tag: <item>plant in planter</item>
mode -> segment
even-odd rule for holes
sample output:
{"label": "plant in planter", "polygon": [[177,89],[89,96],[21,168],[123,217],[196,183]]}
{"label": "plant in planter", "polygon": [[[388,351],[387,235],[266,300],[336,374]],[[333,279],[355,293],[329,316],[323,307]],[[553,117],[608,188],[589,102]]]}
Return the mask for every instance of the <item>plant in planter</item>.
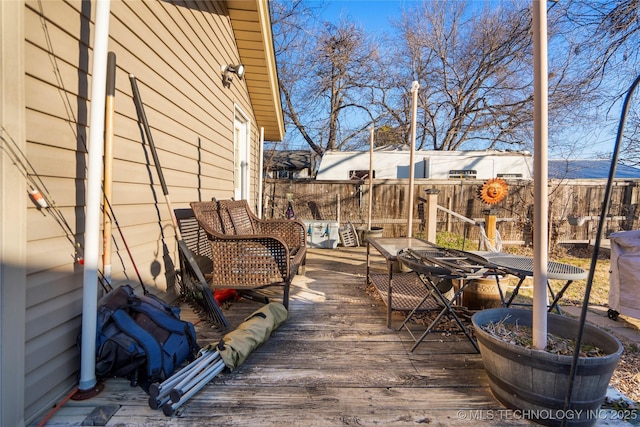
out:
{"label": "plant in planter", "polygon": [[[571,426],[592,426],[598,419],[598,411],[606,396],[608,384],[623,351],[623,347],[619,340],[612,335],[592,325],[585,325],[583,344],[600,348],[601,355],[579,357],[575,382],[575,392],[570,406],[565,411],[565,397],[570,377],[573,357],[548,351],[529,348],[512,340],[508,341],[486,330],[488,325],[502,322],[523,327],[532,327],[532,311],[520,309],[501,308],[480,311],[471,317],[492,392],[498,401],[510,408],[525,411],[530,419],[544,425],[554,426],[564,424]],[[574,339],[579,328],[578,320],[548,313],[548,333],[561,338]]]}

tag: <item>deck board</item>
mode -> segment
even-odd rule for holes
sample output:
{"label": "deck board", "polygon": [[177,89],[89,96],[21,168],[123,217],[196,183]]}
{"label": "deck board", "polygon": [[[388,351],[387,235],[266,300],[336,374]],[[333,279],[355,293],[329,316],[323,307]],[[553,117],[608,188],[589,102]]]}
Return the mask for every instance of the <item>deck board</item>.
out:
{"label": "deck board", "polygon": [[[492,397],[480,356],[462,334],[432,334],[412,353],[413,341],[407,332],[397,330],[403,318],[401,313],[393,313],[393,329],[386,328],[386,306],[374,296],[366,292],[364,248],[336,248],[309,250],[306,275],[296,277],[291,294],[290,311],[287,321],[273,332],[269,340],[253,351],[242,365],[232,372],[225,370],[170,417],[148,407],[148,396],[139,388],[130,386],[127,380],[113,379],[105,380],[105,389],[98,397],[82,402],[68,401],[47,421],[46,426],[80,425],[96,406],[112,404],[122,405],[106,426],[270,426],[385,426],[421,424],[442,425],[533,425],[527,421],[515,419],[468,420],[457,411],[499,410],[504,408]],[[200,345],[218,342],[224,333],[207,322],[198,320],[197,312],[185,303],[182,310],[182,317],[194,322]],[[234,328],[261,305],[245,299],[231,302],[223,311]],[[411,325],[418,331],[425,325]]]}

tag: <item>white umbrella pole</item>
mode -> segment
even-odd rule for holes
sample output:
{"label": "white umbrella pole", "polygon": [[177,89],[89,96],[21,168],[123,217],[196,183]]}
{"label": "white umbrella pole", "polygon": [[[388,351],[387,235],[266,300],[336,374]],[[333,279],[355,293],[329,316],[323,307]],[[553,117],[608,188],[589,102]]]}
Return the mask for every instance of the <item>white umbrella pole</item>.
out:
{"label": "white umbrella pole", "polygon": [[374,127],[371,127],[370,132],[370,146],[369,176],[368,174],[369,182],[369,192],[368,203],[369,207],[368,212],[368,230],[371,231],[372,215],[373,190],[373,159],[374,137]]}
{"label": "white umbrella pole", "polygon": [[410,158],[409,173],[408,210],[407,237],[410,238],[412,237],[414,191],[415,152],[416,136],[417,109],[418,91],[420,86],[418,82],[414,81],[412,85],[412,107],[411,130]]}
{"label": "white umbrella pole", "polygon": [[545,349],[547,342],[547,311],[548,299],[547,295],[548,233],[548,97],[547,60],[547,24],[546,1],[534,0],[533,4],[534,80],[534,225],[534,269],[533,324],[533,347],[540,350]]}
{"label": "white umbrella pole", "polygon": [[98,280],[97,273],[99,257],[100,239],[100,207],[101,199],[102,159],[104,144],[104,129],[106,86],[110,5],[110,0],[97,0],[96,7],[95,29],[93,57],[90,119],[87,177],[84,262],[83,283],[82,339],[81,358],[81,368],[79,384],[79,391],[92,389],[97,383],[95,373],[95,346],[97,323]]}

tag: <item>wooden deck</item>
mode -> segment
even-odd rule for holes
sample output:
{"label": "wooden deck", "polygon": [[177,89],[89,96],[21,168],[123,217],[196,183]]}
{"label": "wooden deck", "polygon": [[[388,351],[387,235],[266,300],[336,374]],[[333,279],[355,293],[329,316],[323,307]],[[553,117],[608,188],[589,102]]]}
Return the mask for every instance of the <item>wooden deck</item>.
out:
{"label": "wooden deck", "polygon": [[[126,380],[112,379],[105,382],[105,390],[97,397],[84,401],[68,401],[47,421],[46,426],[79,425],[93,412],[115,404],[117,410],[105,425],[112,426],[344,426],[471,425],[533,425],[509,413],[492,397],[481,358],[463,334],[448,335],[432,334],[411,354],[413,342],[408,333],[396,331],[403,318],[402,313],[394,313],[393,330],[385,326],[386,308],[379,299],[367,293],[365,281],[365,248],[341,248],[335,249],[313,249],[309,251],[306,274],[295,279],[292,291],[289,319],[234,372],[224,371],[170,417],[148,407],[148,396],[138,387],[131,388]],[[240,299],[224,310],[233,328],[260,305],[256,302]],[[205,322],[198,322],[196,329],[201,346],[218,340],[223,334]],[[197,322],[195,313],[185,304],[182,317]]]}

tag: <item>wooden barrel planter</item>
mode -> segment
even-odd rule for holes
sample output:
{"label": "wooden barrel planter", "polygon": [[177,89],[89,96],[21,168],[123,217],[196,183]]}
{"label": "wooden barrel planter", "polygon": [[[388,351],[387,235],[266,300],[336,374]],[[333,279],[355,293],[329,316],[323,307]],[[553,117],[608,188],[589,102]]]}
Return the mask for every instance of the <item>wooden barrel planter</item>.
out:
{"label": "wooden barrel planter", "polygon": [[[462,304],[470,310],[482,310],[492,308],[498,308],[502,306],[502,303],[498,286],[495,277],[486,277],[486,278],[471,280],[463,292]],[[500,282],[504,287],[508,281],[504,277],[500,278]]]}
{"label": "wooden barrel planter", "polygon": [[[564,412],[565,398],[569,383],[573,357],[554,354],[544,351],[530,349],[506,342],[488,333],[481,327],[492,322],[502,322],[527,326],[532,326],[532,310],[498,308],[481,311],[473,315],[472,320],[483,362],[489,378],[490,388],[496,399],[509,408],[523,411],[527,418],[540,424],[551,426],[559,426],[566,420],[566,426],[590,426],[595,424],[598,419],[599,408],[605,399],[609,382],[623,351],[623,346],[616,337],[594,326],[586,324],[583,335],[583,344],[591,344],[601,349],[605,355],[600,357],[579,357],[570,409]],[[579,320],[548,313],[547,332],[561,338],[576,339],[579,328]]]}

